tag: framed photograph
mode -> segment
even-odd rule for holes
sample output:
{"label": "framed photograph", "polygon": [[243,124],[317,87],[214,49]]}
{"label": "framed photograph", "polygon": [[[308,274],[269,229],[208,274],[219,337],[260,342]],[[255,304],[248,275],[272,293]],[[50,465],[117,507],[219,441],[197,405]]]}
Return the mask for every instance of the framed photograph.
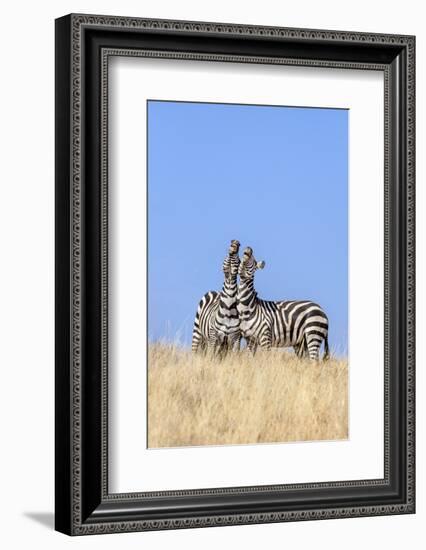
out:
{"label": "framed photograph", "polygon": [[406,36],[72,14],[56,21],[56,530],[74,535],[415,513],[414,389],[414,289],[415,37]]}

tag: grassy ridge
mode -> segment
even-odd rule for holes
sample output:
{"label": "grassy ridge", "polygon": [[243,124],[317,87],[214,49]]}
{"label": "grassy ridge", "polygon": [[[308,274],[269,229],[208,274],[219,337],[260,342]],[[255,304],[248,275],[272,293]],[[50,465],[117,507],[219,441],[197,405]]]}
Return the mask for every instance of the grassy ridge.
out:
{"label": "grassy ridge", "polygon": [[280,351],[259,352],[253,357],[246,351],[228,355],[222,362],[208,356],[195,356],[190,351],[173,345],[151,344],[149,350],[148,387],[148,447],[164,447],[261,443],[344,439],[348,438],[348,366],[346,360],[332,359],[324,363],[297,359],[293,354]]}

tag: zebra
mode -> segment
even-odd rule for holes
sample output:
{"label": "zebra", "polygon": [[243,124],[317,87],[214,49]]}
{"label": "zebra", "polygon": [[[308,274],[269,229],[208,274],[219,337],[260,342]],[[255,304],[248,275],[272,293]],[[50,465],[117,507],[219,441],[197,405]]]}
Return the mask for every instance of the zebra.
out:
{"label": "zebra", "polygon": [[203,296],[199,304],[195,318],[192,339],[192,351],[197,352],[201,350],[219,354],[223,354],[230,350],[238,351],[240,347],[240,340],[239,319],[236,307],[238,269],[240,262],[239,254],[240,243],[236,240],[232,240],[222,267],[224,274],[224,284],[221,292],[209,291]]}
{"label": "zebra", "polygon": [[257,262],[250,247],[246,247],[239,268],[240,281],[237,293],[237,310],[239,315],[241,335],[246,339],[249,350],[255,352],[258,347],[268,350],[272,347],[293,347],[297,356],[302,357],[307,356],[311,359],[318,360],[321,343],[324,341],[324,360],[329,359],[328,334],[328,317],[319,305],[311,301],[268,301],[259,299],[254,288],[254,276],[257,269],[262,269],[266,266],[264,261]]}

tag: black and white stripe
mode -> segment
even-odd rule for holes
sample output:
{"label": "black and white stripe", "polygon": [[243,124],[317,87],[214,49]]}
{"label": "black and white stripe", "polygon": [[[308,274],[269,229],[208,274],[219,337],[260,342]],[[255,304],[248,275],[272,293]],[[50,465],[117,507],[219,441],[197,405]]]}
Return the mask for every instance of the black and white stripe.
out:
{"label": "black and white stripe", "polygon": [[318,360],[321,345],[324,341],[324,360],[329,357],[328,338],[328,317],[318,304],[307,300],[303,301],[267,301],[259,299],[254,288],[254,276],[257,269],[263,269],[265,262],[256,262],[252,250],[249,246],[244,252],[239,269],[240,281],[237,294],[237,308],[240,320],[240,328],[242,336],[246,339],[249,349],[254,352],[258,347],[265,349],[271,349],[271,347],[293,347],[299,357],[307,356],[311,359]]}
{"label": "black and white stripe", "polygon": [[239,319],[237,309],[237,278],[240,261],[238,253],[240,245],[239,241],[233,240],[222,266],[225,277],[223,287],[220,293],[213,291],[207,292],[202,298],[199,304],[194,323],[192,342],[192,351],[196,352],[201,350],[216,353],[223,353],[230,350],[239,350],[240,340]]}

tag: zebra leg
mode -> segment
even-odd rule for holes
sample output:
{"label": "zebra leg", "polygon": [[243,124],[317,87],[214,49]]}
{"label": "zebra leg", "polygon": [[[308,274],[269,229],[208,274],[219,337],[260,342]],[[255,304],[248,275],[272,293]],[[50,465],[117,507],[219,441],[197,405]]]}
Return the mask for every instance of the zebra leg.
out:
{"label": "zebra leg", "polygon": [[217,331],[213,329],[210,329],[207,344],[207,352],[212,355],[220,355],[223,350],[224,344],[224,343]]}
{"label": "zebra leg", "polygon": [[261,348],[265,350],[270,351],[272,346],[272,341],[271,334],[269,330],[266,330],[261,334],[260,339],[260,344]]}
{"label": "zebra leg", "polygon": [[240,351],[241,337],[240,333],[235,335],[233,335],[230,339],[228,349],[233,352],[237,352]]}
{"label": "zebra leg", "polygon": [[216,339],[212,339],[210,336],[209,339],[207,343],[207,352],[212,355],[215,355],[218,349],[218,344]]}
{"label": "zebra leg", "polygon": [[308,333],[305,336],[306,344],[309,358],[312,360],[319,361],[319,352],[323,339],[324,338],[316,334],[312,334]]}
{"label": "zebra leg", "polygon": [[219,338],[216,345],[216,354],[222,359],[225,357],[230,349],[230,344],[228,340],[228,336],[223,338]]}
{"label": "zebra leg", "polygon": [[257,344],[255,340],[251,338],[246,338],[247,346],[248,350],[254,355],[256,352],[257,348]]}
{"label": "zebra leg", "polygon": [[296,356],[301,359],[305,356],[305,341],[303,340],[302,342],[293,346]]}
{"label": "zebra leg", "polygon": [[328,333],[327,333],[324,338],[324,352],[323,361],[327,361],[330,357],[328,341]]}

